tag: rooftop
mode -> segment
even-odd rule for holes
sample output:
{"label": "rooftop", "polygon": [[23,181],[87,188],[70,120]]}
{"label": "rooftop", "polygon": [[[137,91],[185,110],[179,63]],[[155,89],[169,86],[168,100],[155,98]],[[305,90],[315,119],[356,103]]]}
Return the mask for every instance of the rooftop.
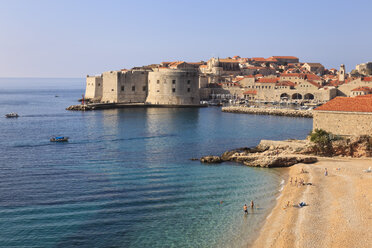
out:
{"label": "rooftop", "polygon": [[364,95],[366,96],[346,97],[337,97],[315,109],[315,110],[326,111],[331,111],[352,112],[368,112],[372,113],[372,95]]}

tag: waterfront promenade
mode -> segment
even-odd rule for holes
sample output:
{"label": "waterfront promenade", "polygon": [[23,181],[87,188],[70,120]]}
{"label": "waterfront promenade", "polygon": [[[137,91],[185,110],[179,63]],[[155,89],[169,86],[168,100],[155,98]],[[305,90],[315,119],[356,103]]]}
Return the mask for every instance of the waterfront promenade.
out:
{"label": "waterfront promenade", "polygon": [[310,110],[304,110],[286,109],[266,108],[254,108],[242,106],[229,106],[227,107],[222,107],[222,111],[224,112],[237,113],[252,114],[261,115],[273,115],[280,116],[299,117],[312,118],[314,113]]}

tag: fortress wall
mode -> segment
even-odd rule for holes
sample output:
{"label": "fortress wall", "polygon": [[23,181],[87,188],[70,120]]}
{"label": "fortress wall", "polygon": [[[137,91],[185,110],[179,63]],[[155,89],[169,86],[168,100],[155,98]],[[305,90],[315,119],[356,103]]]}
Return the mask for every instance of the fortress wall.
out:
{"label": "fortress wall", "polygon": [[125,103],[144,103],[147,97],[148,71],[143,71],[137,70],[139,71],[132,71],[120,72],[118,75],[118,102]]}
{"label": "fortress wall", "polygon": [[88,99],[100,99],[102,96],[102,86],[103,88],[102,76],[87,76],[86,79],[86,85],[85,98]]}
{"label": "fortress wall", "polygon": [[101,102],[108,103],[114,103],[118,102],[118,74],[122,72],[116,71],[109,71],[103,73],[103,82],[102,97]]}
{"label": "fortress wall", "polygon": [[197,70],[174,70],[168,69],[157,71],[149,72],[148,79],[148,96],[146,102],[150,104],[171,105],[191,105],[200,104],[199,85],[199,78]]}
{"label": "fortress wall", "polygon": [[372,113],[352,112],[347,112],[325,111],[321,111],[317,110],[312,112],[314,112],[313,126],[313,130],[318,129],[322,129],[328,132],[330,132],[336,135],[372,135],[372,125],[371,127],[372,119]]}

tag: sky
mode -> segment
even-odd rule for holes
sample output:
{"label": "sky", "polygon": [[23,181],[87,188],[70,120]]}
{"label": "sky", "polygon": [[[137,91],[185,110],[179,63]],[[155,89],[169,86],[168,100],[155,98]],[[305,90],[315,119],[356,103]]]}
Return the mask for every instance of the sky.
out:
{"label": "sky", "polygon": [[245,0],[186,0],[138,0],[126,1],[105,0],[99,1],[89,0],[0,0],[0,77],[83,77],[111,70],[116,70],[166,61],[182,60],[192,62],[207,60],[212,57],[225,57],[238,55],[242,57],[265,57],[284,55],[299,57],[301,62],[320,62],[327,68],[339,68],[340,64],[345,64],[347,72],[354,68],[356,64],[372,61],[372,33],[371,18],[372,0],[324,0],[320,1],[278,0],[255,1]]}

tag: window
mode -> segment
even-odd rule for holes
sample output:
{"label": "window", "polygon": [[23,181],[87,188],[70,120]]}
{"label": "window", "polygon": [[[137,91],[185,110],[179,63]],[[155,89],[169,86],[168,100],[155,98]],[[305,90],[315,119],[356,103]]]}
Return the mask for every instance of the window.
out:
{"label": "window", "polygon": [[121,86],[121,91],[124,91],[124,86]]}
{"label": "window", "polygon": [[157,90],[157,92],[160,92],[160,90]]}
{"label": "window", "polygon": [[190,88],[189,89],[188,87],[187,92],[190,92]]}
{"label": "window", "polygon": [[98,86],[100,86],[100,83],[98,83]]}
{"label": "window", "polygon": [[176,90],[175,88],[172,88],[172,91],[173,93],[177,91]]}
{"label": "window", "polygon": [[146,91],[146,86],[143,86],[143,91]]}
{"label": "window", "polygon": [[172,84],[176,84],[176,80],[172,80]]}
{"label": "window", "polygon": [[187,84],[190,84],[191,82],[191,80],[189,80],[188,79]]}
{"label": "window", "polygon": [[135,91],[135,86],[132,86],[132,91]]}
{"label": "window", "polygon": [[111,90],[114,91],[114,89]]}
{"label": "window", "polygon": [[157,80],[157,84],[161,83],[160,82],[160,80]]}

